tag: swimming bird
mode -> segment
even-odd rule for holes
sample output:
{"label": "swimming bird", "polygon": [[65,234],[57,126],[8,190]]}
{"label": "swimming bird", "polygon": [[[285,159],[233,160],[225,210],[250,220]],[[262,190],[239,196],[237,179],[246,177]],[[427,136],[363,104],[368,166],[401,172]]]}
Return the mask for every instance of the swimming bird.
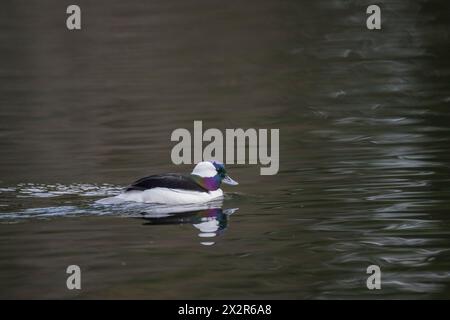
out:
{"label": "swimming bird", "polygon": [[150,203],[173,205],[203,203],[223,196],[223,191],[220,189],[221,183],[232,185],[237,185],[238,183],[228,176],[224,164],[218,161],[205,161],[197,163],[190,175],[186,176],[172,173],[147,176],[136,181],[126,188],[124,192],[115,197],[122,200]]}

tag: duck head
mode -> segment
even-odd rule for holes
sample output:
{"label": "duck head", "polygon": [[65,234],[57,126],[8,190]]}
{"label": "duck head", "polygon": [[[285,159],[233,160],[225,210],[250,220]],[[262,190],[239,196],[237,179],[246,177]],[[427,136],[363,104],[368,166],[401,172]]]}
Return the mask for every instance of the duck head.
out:
{"label": "duck head", "polygon": [[233,185],[238,185],[238,183],[228,176],[223,163],[213,160],[215,161],[209,161],[199,162],[192,171],[191,176],[196,182],[209,191],[213,191],[219,189],[222,182],[226,184]]}

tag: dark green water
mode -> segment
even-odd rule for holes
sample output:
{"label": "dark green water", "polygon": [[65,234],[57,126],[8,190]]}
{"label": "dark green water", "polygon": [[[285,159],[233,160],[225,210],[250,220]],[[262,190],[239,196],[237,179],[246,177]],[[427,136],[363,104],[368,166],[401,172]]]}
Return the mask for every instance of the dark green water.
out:
{"label": "dark green water", "polygon": [[[444,1],[377,1],[382,10],[382,31],[368,31],[365,26],[367,1],[125,1],[76,1],[82,10],[82,31],[70,32],[65,28],[66,3],[34,0],[5,2],[0,13],[0,298],[446,298],[450,298],[450,81],[448,4]],[[259,176],[259,165],[229,165],[229,172],[241,185],[223,188],[227,193],[221,208],[157,219],[145,219],[135,207],[100,207],[94,202],[116,192],[137,178],[157,172],[191,172],[192,165],[172,165],[170,133],[177,128],[193,128],[193,120],[202,120],[205,128],[280,128],[280,172],[274,176]],[[66,287],[66,267],[75,263],[82,269],[82,291],[69,291]],[[366,268],[375,263],[382,271],[382,290],[368,290]]]}

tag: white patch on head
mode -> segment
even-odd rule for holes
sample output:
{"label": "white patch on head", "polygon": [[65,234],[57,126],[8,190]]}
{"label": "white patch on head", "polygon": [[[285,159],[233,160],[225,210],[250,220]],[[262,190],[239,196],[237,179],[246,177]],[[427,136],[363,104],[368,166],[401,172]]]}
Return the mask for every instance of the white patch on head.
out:
{"label": "white patch on head", "polygon": [[215,167],[211,162],[206,161],[204,162],[200,162],[196,165],[191,174],[194,175],[196,175],[202,177],[215,177],[213,176],[217,175],[217,171]]}
{"label": "white patch on head", "polygon": [[[119,200],[158,204],[166,204],[172,206],[176,205],[205,203],[222,197],[224,192],[220,189],[208,192],[203,192],[186,190],[158,187],[142,191],[136,190],[125,192],[115,197]],[[151,208],[150,211],[154,209],[155,208]]]}

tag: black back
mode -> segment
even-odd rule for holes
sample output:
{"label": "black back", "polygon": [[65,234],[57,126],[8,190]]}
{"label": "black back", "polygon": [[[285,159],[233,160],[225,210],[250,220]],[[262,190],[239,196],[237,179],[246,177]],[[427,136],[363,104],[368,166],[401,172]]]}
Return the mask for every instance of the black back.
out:
{"label": "black back", "polygon": [[190,177],[183,176],[178,174],[172,174],[168,174],[156,175],[147,176],[136,181],[128,187],[127,187],[126,191],[139,190],[143,191],[144,190],[160,187],[176,189],[190,190],[192,191],[207,192],[209,191],[198,184]]}

